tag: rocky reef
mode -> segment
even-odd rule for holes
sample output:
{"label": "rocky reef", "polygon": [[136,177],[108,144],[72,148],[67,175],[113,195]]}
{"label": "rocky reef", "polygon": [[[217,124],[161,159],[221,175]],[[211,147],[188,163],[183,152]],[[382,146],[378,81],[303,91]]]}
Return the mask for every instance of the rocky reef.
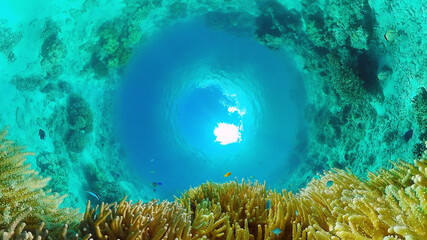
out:
{"label": "rocky reef", "polygon": [[393,163],[394,167],[389,170],[382,169],[376,173],[368,173],[368,180],[362,180],[349,171],[337,169],[326,172],[317,179],[312,179],[305,188],[294,194],[284,189],[280,192],[266,188],[266,184],[234,181],[221,184],[208,182],[185,192],[173,202],[163,201],[138,202],[126,201],[126,196],[120,202],[104,203],[93,208],[89,201],[83,217],[76,210],[58,208],[63,198],[45,188],[48,179],[39,178],[25,163],[25,157],[31,153],[22,152],[22,148],[5,138],[6,131],[2,131],[0,142],[0,169],[2,173],[0,185],[0,233],[1,239],[152,239],[236,239],[240,240],[259,239],[423,239],[427,237],[427,150],[420,159],[411,164],[402,161]]}

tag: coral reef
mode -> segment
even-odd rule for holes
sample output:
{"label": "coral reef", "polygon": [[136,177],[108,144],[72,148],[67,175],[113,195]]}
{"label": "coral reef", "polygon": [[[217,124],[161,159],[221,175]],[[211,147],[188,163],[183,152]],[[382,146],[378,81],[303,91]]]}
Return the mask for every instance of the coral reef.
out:
{"label": "coral reef", "polygon": [[68,52],[67,47],[64,42],[60,39],[59,35],[61,31],[60,26],[51,19],[49,18],[45,20],[43,29],[41,35],[43,42],[41,47],[40,52],[41,59],[40,64],[42,68],[46,73],[49,79],[56,79],[62,74],[63,68],[62,64]]}
{"label": "coral reef", "polygon": [[102,204],[92,209],[89,201],[85,213],[79,225],[80,238],[74,232],[80,217],[75,211],[57,208],[63,197],[47,193],[43,189],[48,179],[39,179],[34,171],[24,164],[26,153],[9,141],[5,140],[6,130],[1,133],[0,166],[2,170],[0,189],[0,210],[2,221],[0,225],[2,239],[32,239],[34,235],[44,239],[47,234],[65,239],[70,236],[76,239],[227,239],[249,240],[254,239],[427,239],[427,152],[412,164],[401,161],[393,163],[393,169],[368,174],[368,180],[362,180],[349,171],[337,169],[326,172],[319,178],[313,179],[297,194],[284,190],[280,193],[266,188],[265,184],[235,181],[222,184],[208,182],[185,192],[175,202],[157,201],[132,203],[124,198],[120,203]]}
{"label": "coral reef", "polygon": [[[32,208],[30,207],[17,214],[6,229],[0,229],[0,236],[2,240],[30,240],[35,239],[39,240],[44,239],[48,239],[50,240],[58,238],[65,240],[70,239],[76,240],[79,239],[77,234],[73,234],[69,231],[67,223],[62,228],[59,232],[51,234],[45,227],[45,223],[42,221],[34,233],[30,231],[26,230],[25,231],[26,223],[21,221],[31,213]],[[86,236],[83,240],[88,240],[90,236]],[[69,238],[67,235],[74,235]]]}
{"label": "coral reef", "polygon": [[256,37],[260,42],[273,49],[279,49],[287,40],[292,39],[298,39],[298,35],[300,34],[302,24],[300,16],[298,12],[294,10],[289,10],[285,8],[282,4],[276,1],[267,1],[262,3],[261,3],[259,7],[261,14],[257,17],[256,22],[257,29],[255,32]]}
{"label": "coral reef", "polygon": [[75,229],[78,223],[79,215],[77,210],[58,208],[65,196],[61,196],[44,189],[50,178],[40,178],[37,172],[31,169],[29,164],[25,164],[26,157],[34,154],[27,152],[22,152],[23,148],[4,138],[8,132],[4,129],[0,134],[0,220],[0,229],[7,229],[8,234],[3,230],[4,237],[9,236],[19,221],[25,222],[25,225],[19,225],[19,232],[26,231],[36,233],[42,221],[46,223],[46,229],[54,235],[57,234],[64,224],[68,224],[70,229]]}
{"label": "coral reef", "polygon": [[[268,235],[267,228],[274,230],[276,226],[267,223],[269,212],[272,213],[277,209],[266,210],[267,201],[272,201],[270,206],[274,206],[274,200],[267,199],[267,193],[265,185],[247,183],[242,180],[242,183],[232,182],[222,184],[212,183],[207,183],[187,191],[178,200],[191,214],[191,218],[193,222],[191,232],[196,239],[204,237],[208,239],[215,239],[228,238],[236,236],[245,235],[261,236]],[[275,198],[278,194],[273,194]]]}
{"label": "coral reef", "polygon": [[419,126],[422,131],[426,131],[427,129],[427,90],[423,87],[419,89],[419,93],[412,99],[416,118]]}
{"label": "coral reef", "polygon": [[427,151],[423,157],[411,164],[402,161],[396,162],[391,170],[381,170],[377,173],[369,173],[369,180],[363,180],[348,171],[336,169],[325,173],[318,179],[314,179],[296,195],[284,190],[280,193],[266,189],[265,184],[245,182],[231,182],[220,184],[209,182],[187,191],[173,203],[152,201],[144,204],[127,202],[123,199],[120,203],[106,204],[92,208],[88,202],[84,219],[81,223],[81,234],[93,236],[97,239],[116,239],[121,238],[144,239],[271,239],[427,239]]}
{"label": "coral reef", "polygon": [[23,36],[24,35],[20,32],[14,32],[11,28],[7,27],[7,20],[1,19],[0,20],[0,52],[4,54],[7,58],[9,63],[10,62],[14,62],[16,59],[15,55],[13,51],[15,47],[21,40]]}
{"label": "coral reef", "polygon": [[89,201],[86,212],[80,226],[82,233],[93,236],[96,239],[130,239],[149,240],[172,239],[192,239],[189,232],[191,222],[187,213],[179,204],[165,201],[159,204],[156,200],[144,204],[140,201],[133,204],[127,202],[125,197],[120,203],[106,204],[102,203],[100,207],[92,208]]}
{"label": "coral reef", "polygon": [[329,1],[325,1],[322,5],[319,1],[305,0],[301,2],[304,8],[302,14],[305,24],[306,32],[309,38],[315,46],[330,49],[336,49],[340,47],[349,47],[361,50],[365,50],[369,49],[369,41],[372,39],[373,27],[376,22],[373,11],[367,0],[347,1],[349,0]]}
{"label": "coral reef", "polygon": [[41,76],[37,75],[32,75],[25,77],[21,76],[17,75],[19,76],[15,76],[12,80],[11,83],[15,85],[17,90],[24,91],[32,91],[36,90],[39,86],[43,84],[44,80],[45,79]]}
{"label": "coral reef", "polygon": [[[316,104],[310,114],[315,131],[308,144],[310,153],[305,157],[304,172],[331,167],[348,167],[358,176],[369,167],[382,165],[388,159],[403,156],[404,152],[412,153],[414,139],[427,140],[426,122],[425,89],[416,94],[415,90],[425,85],[425,50],[427,41],[423,41],[426,18],[424,2],[420,8],[420,1],[405,1],[396,3],[392,1],[342,0],[333,1],[303,0],[299,12],[285,8],[280,1],[189,1],[185,2],[153,0],[148,1],[126,0],[121,2],[122,11],[114,9],[120,16],[108,14],[111,2],[103,4],[96,0],[85,0],[80,10],[77,3],[67,10],[52,3],[52,19],[43,20],[45,11],[34,11],[34,18],[15,27],[0,19],[0,50],[8,63],[3,74],[7,82],[12,71],[32,73],[13,78],[12,82],[18,90],[29,91],[41,89],[50,105],[72,92],[55,79],[59,78],[63,71],[67,71],[66,80],[73,84],[74,90],[82,94],[79,84],[85,88],[94,81],[92,75],[81,75],[81,65],[88,63],[97,76],[106,76],[127,62],[134,46],[140,39],[173,22],[170,17],[179,18],[207,12],[226,14],[231,18],[216,25],[222,28],[232,28],[245,22],[258,28],[255,38],[272,48],[291,46],[300,57],[304,57],[304,67],[314,80],[306,79],[311,102]],[[309,209],[294,211],[304,219],[294,225],[287,222],[285,229],[292,229],[294,238],[321,237],[329,239],[339,236],[343,238],[375,238],[400,239],[404,238],[425,239],[417,234],[426,231],[416,223],[425,224],[425,183],[424,160],[418,162],[418,169],[404,163],[396,165],[396,172],[390,175],[382,171],[377,175],[369,175],[377,180],[361,181],[352,174],[340,171],[328,172],[319,180],[313,180],[306,189],[291,198],[321,208],[325,221],[320,221]],[[208,186],[200,186],[208,200],[198,199],[188,214],[194,219],[190,233],[200,236],[224,238],[229,233],[242,235],[232,238],[261,238],[251,224],[251,217],[243,214],[242,219],[249,219],[245,226],[245,220],[227,221],[219,217],[229,214],[220,204],[213,204],[215,197],[208,194]],[[68,122],[65,105],[57,105],[51,119],[54,127],[46,129],[58,150],[66,135],[68,150],[80,152],[88,142],[77,126],[87,126],[85,121]],[[34,214],[40,214],[40,208],[4,209],[4,192],[0,191],[1,213],[9,223],[0,225],[0,236],[21,239],[31,232],[36,238],[40,223],[29,222],[33,229],[15,223],[24,215],[23,223]],[[47,185],[58,191],[69,173],[75,174],[73,169],[66,169],[57,162],[69,162],[64,153],[64,159],[51,157],[37,161],[43,173],[59,180]],[[108,141],[111,137],[108,124],[99,125],[97,121],[97,127],[106,136],[95,140],[97,148],[78,160],[82,162],[102,151],[105,164],[111,166],[120,161]],[[118,193],[112,194],[108,188],[101,189],[104,184],[111,186],[112,181],[98,173],[94,183],[98,192],[115,196],[102,199],[109,202],[116,200]],[[388,87],[388,96],[360,105],[353,103],[352,99],[366,99],[383,91],[375,85],[377,77],[381,87]],[[409,128],[414,129],[414,137],[404,146],[398,141]],[[105,78],[96,85],[101,91],[115,88],[110,84],[113,78]],[[24,107],[19,106],[16,111],[18,127],[23,126]],[[424,148],[423,143],[416,143],[415,155],[420,157]],[[44,108],[33,116],[38,119],[51,112]],[[59,223],[46,228],[60,233],[63,226]],[[40,42],[33,38],[44,21]],[[413,111],[408,112],[407,100],[414,96]],[[336,61],[329,62],[324,56],[336,52]],[[394,32],[395,41],[386,41],[383,36]],[[0,190],[9,183],[16,187],[16,183],[1,179]],[[238,206],[251,212],[247,200]],[[376,75],[378,53],[383,60]],[[98,114],[100,107],[93,104],[93,113]],[[293,201],[290,210],[301,207]],[[32,54],[32,43],[40,47]],[[244,13],[242,18],[231,16],[240,12]],[[235,183],[226,186],[238,191]],[[289,213],[289,221],[295,221],[296,217]],[[268,226],[260,220],[253,220],[262,226]],[[38,86],[44,81],[49,81],[44,88]],[[101,25],[114,30],[104,32]],[[405,184],[401,184],[396,176],[400,176]],[[272,209],[277,209],[272,199]],[[297,32],[300,26],[304,34]],[[297,20],[302,15],[302,24]],[[257,16],[257,23],[251,23]],[[111,122],[106,116],[104,122]],[[43,219],[49,225],[51,220]],[[77,164],[74,169],[82,169]],[[100,18],[95,17],[101,12]]]}
{"label": "coral reef", "polygon": [[365,95],[366,90],[365,90],[361,81],[355,73],[349,68],[344,66],[337,55],[333,54],[328,54],[327,57],[329,61],[331,68],[331,73],[333,85],[343,100],[350,102],[360,102]]}
{"label": "coral reef", "polygon": [[380,170],[377,174],[369,173],[369,181],[363,181],[350,172],[336,169],[332,172],[326,172],[320,179],[311,181],[296,197],[311,201],[312,209],[322,209],[322,215],[318,218],[308,217],[313,224],[304,231],[317,237],[324,236],[330,239],[337,237],[341,239],[426,239],[426,221],[427,193],[426,182],[427,178],[426,165],[426,154],[422,160],[415,161],[414,165],[401,161],[394,164],[394,168],[390,170]]}
{"label": "coral reef", "polygon": [[87,136],[84,132],[79,131],[70,129],[66,134],[64,138],[65,145],[68,150],[75,153],[79,153],[83,151],[88,144],[89,140]]}
{"label": "coral reef", "polygon": [[217,12],[211,11],[213,12],[208,12],[205,16],[205,22],[207,26],[217,29],[235,34],[248,36],[252,36],[254,31],[255,31],[254,27],[255,19],[251,14],[244,12],[231,12],[229,13]]}
{"label": "coral reef", "polygon": [[86,100],[82,97],[76,94],[71,94],[68,99],[67,106],[67,121],[70,126],[70,128],[64,137],[64,141],[66,146],[69,151],[76,153],[82,152],[87,145],[89,141],[88,134],[92,132],[93,128],[93,117],[92,112],[89,105]]}
{"label": "coral reef", "polygon": [[56,101],[66,96],[68,92],[71,92],[71,87],[70,83],[67,82],[62,80],[59,80],[55,82],[50,82],[45,85],[45,86],[41,88],[41,92],[45,94],[46,94],[46,98],[50,101]]}
{"label": "coral reef", "polygon": [[85,178],[87,182],[87,189],[90,189],[98,194],[102,202],[116,202],[122,199],[124,195],[130,194],[124,190],[119,184],[117,180],[111,177],[105,170],[99,169],[97,165],[89,163],[85,165],[84,170]]}
{"label": "coral reef", "polygon": [[139,26],[131,23],[128,23],[123,19],[118,18],[111,21],[106,22],[101,25],[98,30],[99,39],[98,44],[99,48],[93,53],[90,61],[88,67],[92,68],[94,72],[101,76],[106,75],[110,69],[113,69],[117,67],[122,66],[128,62],[132,53],[132,47],[142,38],[142,32]]}
{"label": "coral reef", "polygon": [[67,120],[73,130],[82,131],[85,133],[91,133],[93,129],[93,115],[89,105],[87,101],[82,97],[76,94],[70,94],[67,105]]}
{"label": "coral reef", "polygon": [[67,193],[69,189],[68,182],[69,169],[65,165],[65,159],[59,156],[61,155],[48,152],[42,152],[36,155],[36,165],[40,168],[40,172],[42,176],[50,177],[50,181],[48,183],[47,187],[53,190],[53,192],[62,193]]}

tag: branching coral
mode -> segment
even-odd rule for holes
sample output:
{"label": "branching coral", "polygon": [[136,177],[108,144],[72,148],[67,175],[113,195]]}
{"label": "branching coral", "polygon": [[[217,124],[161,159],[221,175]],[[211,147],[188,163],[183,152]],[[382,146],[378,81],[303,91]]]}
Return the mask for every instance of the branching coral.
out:
{"label": "branching coral", "polygon": [[91,235],[96,239],[136,239],[143,240],[148,239],[152,240],[169,239],[191,239],[190,230],[190,220],[185,210],[178,204],[164,201],[159,204],[156,200],[145,204],[140,201],[134,204],[130,202],[126,202],[124,198],[119,204],[115,203],[107,205],[103,203],[100,207],[92,208],[89,201],[83,221],[81,223],[81,232],[87,235]]}
{"label": "branching coral", "polygon": [[[427,239],[427,152],[412,164],[401,161],[394,163],[393,169],[368,174],[368,180],[360,179],[349,171],[335,169],[312,181],[296,195],[284,190],[280,193],[266,188],[265,184],[235,181],[222,184],[209,182],[188,190],[173,203],[153,201],[144,204],[140,201],[136,203],[127,202],[125,197],[120,203],[105,204],[92,208],[89,202],[83,219],[80,223],[80,232],[84,240],[93,239],[136,239],[140,240],[183,239],[271,240],[276,239]],[[30,239],[34,236],[38,236],[42,239],[48,239],[44,227],[57,237],[65,239],[68,228],[63,224],[68,222],[71,229],[75,228],[76,222],[79,218],[75,212],[57,208],[62,199],[55,195],[50,195],[42,189],[47,180],[37,178],[37,174],[23,164],[28,153],[24,153],[21,148],[4,139],[5,133],[0,134],[0,167],[2,171],[0,178],[0,211],[1,215],[0,232],[2,239]],[[77,235],[72,236],[78,239]]]}
{"label": "branching coral", "polygon": [[[45,227],[45,223],[41,222],[39,226],[35,232],[28,231],[24,230],[26,226],[26,223],[21,221],[31,213],[32,207],[23,210],[23,211],[16,215],[9,225],[6,230],[0,230],[0,236],[2,240],[33,240],[31,239],[43,240],[47,239],[52,240],[52,237],[59,237],[64,240],[69,239],[67,238],[68,228],[67,224],[63,225],[61,231],[57,234],[49,234],[49,231]],[[75,240],[79,239],[77,234],[71,237]],[[91,236],[87,236],[82,240],[87,240]]]}
{"label": "branching coral", "polygon": [[77,210],[65,209],[58,208],[62,200],[66,196],[58,196],[58,194],[50,194],[50,191],[43,190],[50,178],[42,178],[38,176],[38,173],[31,169],[29,164],[24,164],[26,157],[34,154],[27,152],[23,152],[23,147],[17,146],[12,142],[5,139],[7,131],[3,130],[0,134],[0,220],[0,229],[4,229],[9,226],[9,229],[16,227],[15,221],[22,221],[26,224],[20,231],[36,232],[42,222],[46,222],[46,228],[55,235],[63,225],[67,222],[71,229],[75,228],[78,223],[79,215]]}
{"label": "branching coral", "polygon": [[368,182],[358,178],[350,172],[336,169],[332,172],[328,172],[318,180],[313,180],[297,197],[303,199],[309,199],[312,203],[312,209],[321,209],[324,214],[320,217],[328,223],[314,232],[312,230],[316,226],[310,226],[304,231],[315,236],[325,235],[330,238],[334,236],[343,239],[427,239],[427,160],[425,155],[422,160],[417,161],[412,165],[402,161],[394,163],[395,167],[390,170],[380,170],[378,174],[370,173]]}
{"label": "branching coral", "polygon": [[258,183],[232,182],[221,184],[209,182],[188,190],[174,203],[164,202],[159,204],[153,201],[145,204],[126,202],[124,198],[119,204],[102,204],[97,215],[98,207],[94,209],[88,205],[84,220],[81,225],[81,232],[87,236],[91,234],[96,239],[174,239],[202,239],[253,240],[294,239],[427,239],[427,154],[413,165],[402,161],[394,164],[394,168],[390,170],[381,170],[377,173],[369,173],[369,180],[361,180],[349,171],[336,169],[325,173],[320,179],[314,179],[296,195],[284,190],[280,193],[270,190]]}

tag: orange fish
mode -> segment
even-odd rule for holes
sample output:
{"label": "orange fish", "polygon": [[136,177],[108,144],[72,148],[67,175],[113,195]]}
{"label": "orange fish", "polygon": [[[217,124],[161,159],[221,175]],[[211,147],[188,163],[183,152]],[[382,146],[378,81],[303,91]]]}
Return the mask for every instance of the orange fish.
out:
{"label": "orange fish", "polygon": [[232,173],[233,172],[229,172],[225,174],[224,177],[227,177],[231,175]]}

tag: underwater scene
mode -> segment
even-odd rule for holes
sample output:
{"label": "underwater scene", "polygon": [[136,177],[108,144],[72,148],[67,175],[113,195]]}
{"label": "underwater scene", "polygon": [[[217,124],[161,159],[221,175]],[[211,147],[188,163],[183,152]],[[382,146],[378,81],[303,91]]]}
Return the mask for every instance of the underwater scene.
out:
{"label": "underwater scene", "polygon": [[300,239],[337,240],[398,239],[427,240],[427,1],[421,0],[59,0],[40,1],[2,0],[0,7],[0,240],[102,240],[199,240],[257,240]]}

